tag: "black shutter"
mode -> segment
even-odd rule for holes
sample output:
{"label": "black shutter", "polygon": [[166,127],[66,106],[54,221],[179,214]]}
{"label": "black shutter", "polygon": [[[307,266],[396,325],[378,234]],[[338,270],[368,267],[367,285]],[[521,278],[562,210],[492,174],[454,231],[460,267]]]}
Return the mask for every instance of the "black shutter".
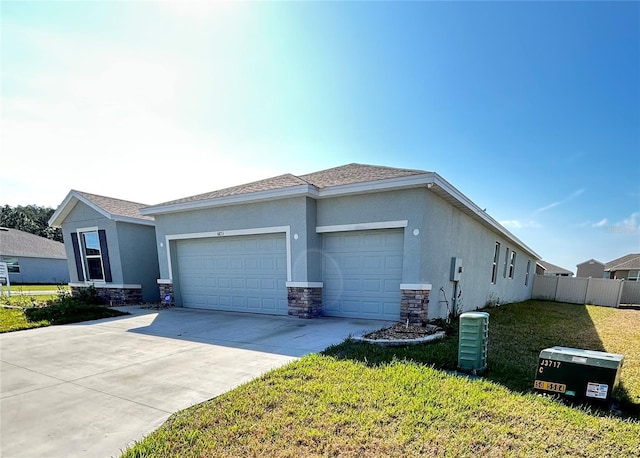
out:
{"label": "black shutter", "polygon": [[71,237],[74,254],[77,273],[78,281],[84,281],[84,276],[82,264],[82,259],[78,240],[77,233],[71,232]]}
{"label": "black shutter", "polygon": [[111,273],[109,257],[107,243],[106,234],[105,230],[98,230],[99,241],[104,271],[104,276],[105,282],[112,282],[112,277]]}

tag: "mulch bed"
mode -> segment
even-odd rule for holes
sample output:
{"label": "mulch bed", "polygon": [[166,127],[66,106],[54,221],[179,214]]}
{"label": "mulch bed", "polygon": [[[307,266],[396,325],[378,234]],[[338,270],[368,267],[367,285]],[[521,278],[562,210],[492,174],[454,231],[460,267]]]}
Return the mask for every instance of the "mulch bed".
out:
{"label": "mulch bed", "polygon": [[363,336],[365,339],[380,340],[398,340],[407,339],[405,340],[415,339],[428,336],[440,331],[443,329],[434,325],[419,326],[419,325],[407,325],[403,323],[398,323],[393,326],[369,333]]}

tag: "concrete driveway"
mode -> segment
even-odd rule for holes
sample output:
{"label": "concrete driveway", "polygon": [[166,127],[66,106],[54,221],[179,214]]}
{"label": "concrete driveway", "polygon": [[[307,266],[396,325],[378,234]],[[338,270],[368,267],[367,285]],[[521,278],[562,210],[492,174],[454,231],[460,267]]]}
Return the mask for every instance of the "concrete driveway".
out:
{"label": "concrete driveway", "polygon": [[3,458],[18,457],[102,457],[119,456],[121,451],[158,427],[174,412],[215,397],[272,369],[283,365],[305,354],[320,351],[350,335],[384,326],[385,322],[349,319],[326,318],[306,320],[296,318],[180,309],[151,310],[127,306],[130,316],[4,334],[0,336],[1,365],[0,370],[0,454]]}

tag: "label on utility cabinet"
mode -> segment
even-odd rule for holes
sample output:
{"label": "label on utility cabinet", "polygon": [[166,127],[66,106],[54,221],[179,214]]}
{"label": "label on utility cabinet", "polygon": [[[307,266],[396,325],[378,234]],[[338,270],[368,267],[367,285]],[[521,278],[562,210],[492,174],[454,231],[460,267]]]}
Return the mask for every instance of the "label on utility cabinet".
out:
{"label": "label on utility cabinet", "polygon": [[608,385],[599,383],[592,382],[588,382],[587,387],[586,393],[586,397],[594,398],[599,399],[606,399],[608,391]]}

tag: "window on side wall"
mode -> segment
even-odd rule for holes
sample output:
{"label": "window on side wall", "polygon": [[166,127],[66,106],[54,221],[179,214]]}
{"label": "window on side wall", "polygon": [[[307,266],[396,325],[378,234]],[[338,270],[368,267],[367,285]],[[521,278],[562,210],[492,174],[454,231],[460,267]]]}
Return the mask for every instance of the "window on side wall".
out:
{"label": "window on side wall", "polygon": [[88,280],[104,281],[104,271],[99,240],[98,233],[97,231],[92,231],[90,232],[85,232],[81,233],[82,237],[82,244],[85,257],[86,275]]}
{"label": "window on side wall", "polygon": [[527,264],[525,276],[525,281],[524,283],[525,287],[528,286],[530,272],[531,262],[529,259],[527,262]]}
{"label": "window on side wall", "polygon": [[504,260],[503,269],[503,278],[507,278],[507,274],[509,265],[510,255],[510,249],[508,248],[506,248]]}
{"label": "window on side wall", "polygon": [[630,271],[627,278],[628,281],[640,281],[640,270],[638,271]]}
{"label": "window on side wall", "polygon": [[7,265],[7,269],[8,273],[20,273],[20,270],[19,259],[14,257],[3,257],[3,263],[4,261]]}
{"label": "window on side wall", "polygon": [[513,251],[511,253],[509,267],[509,278],[512,279],[514,278],[515,267],[516,259],[516,253],[517,252]]}
{"label": "window on side wall", "polygon": [[112,282],[108,251],[106,233],[104,229],[90,228],[85,229],[80,229],[76,232],[71,232],[71,240],[73,247],[78,281],[99,281]]}
{"label": "window on side wall", "polygon": [[500,243],[496,242],[495,246],[493,262],[492,267],[492,272],[491,283],[495,284],[497,280],[498,272],[498,267],[500,252]]}

